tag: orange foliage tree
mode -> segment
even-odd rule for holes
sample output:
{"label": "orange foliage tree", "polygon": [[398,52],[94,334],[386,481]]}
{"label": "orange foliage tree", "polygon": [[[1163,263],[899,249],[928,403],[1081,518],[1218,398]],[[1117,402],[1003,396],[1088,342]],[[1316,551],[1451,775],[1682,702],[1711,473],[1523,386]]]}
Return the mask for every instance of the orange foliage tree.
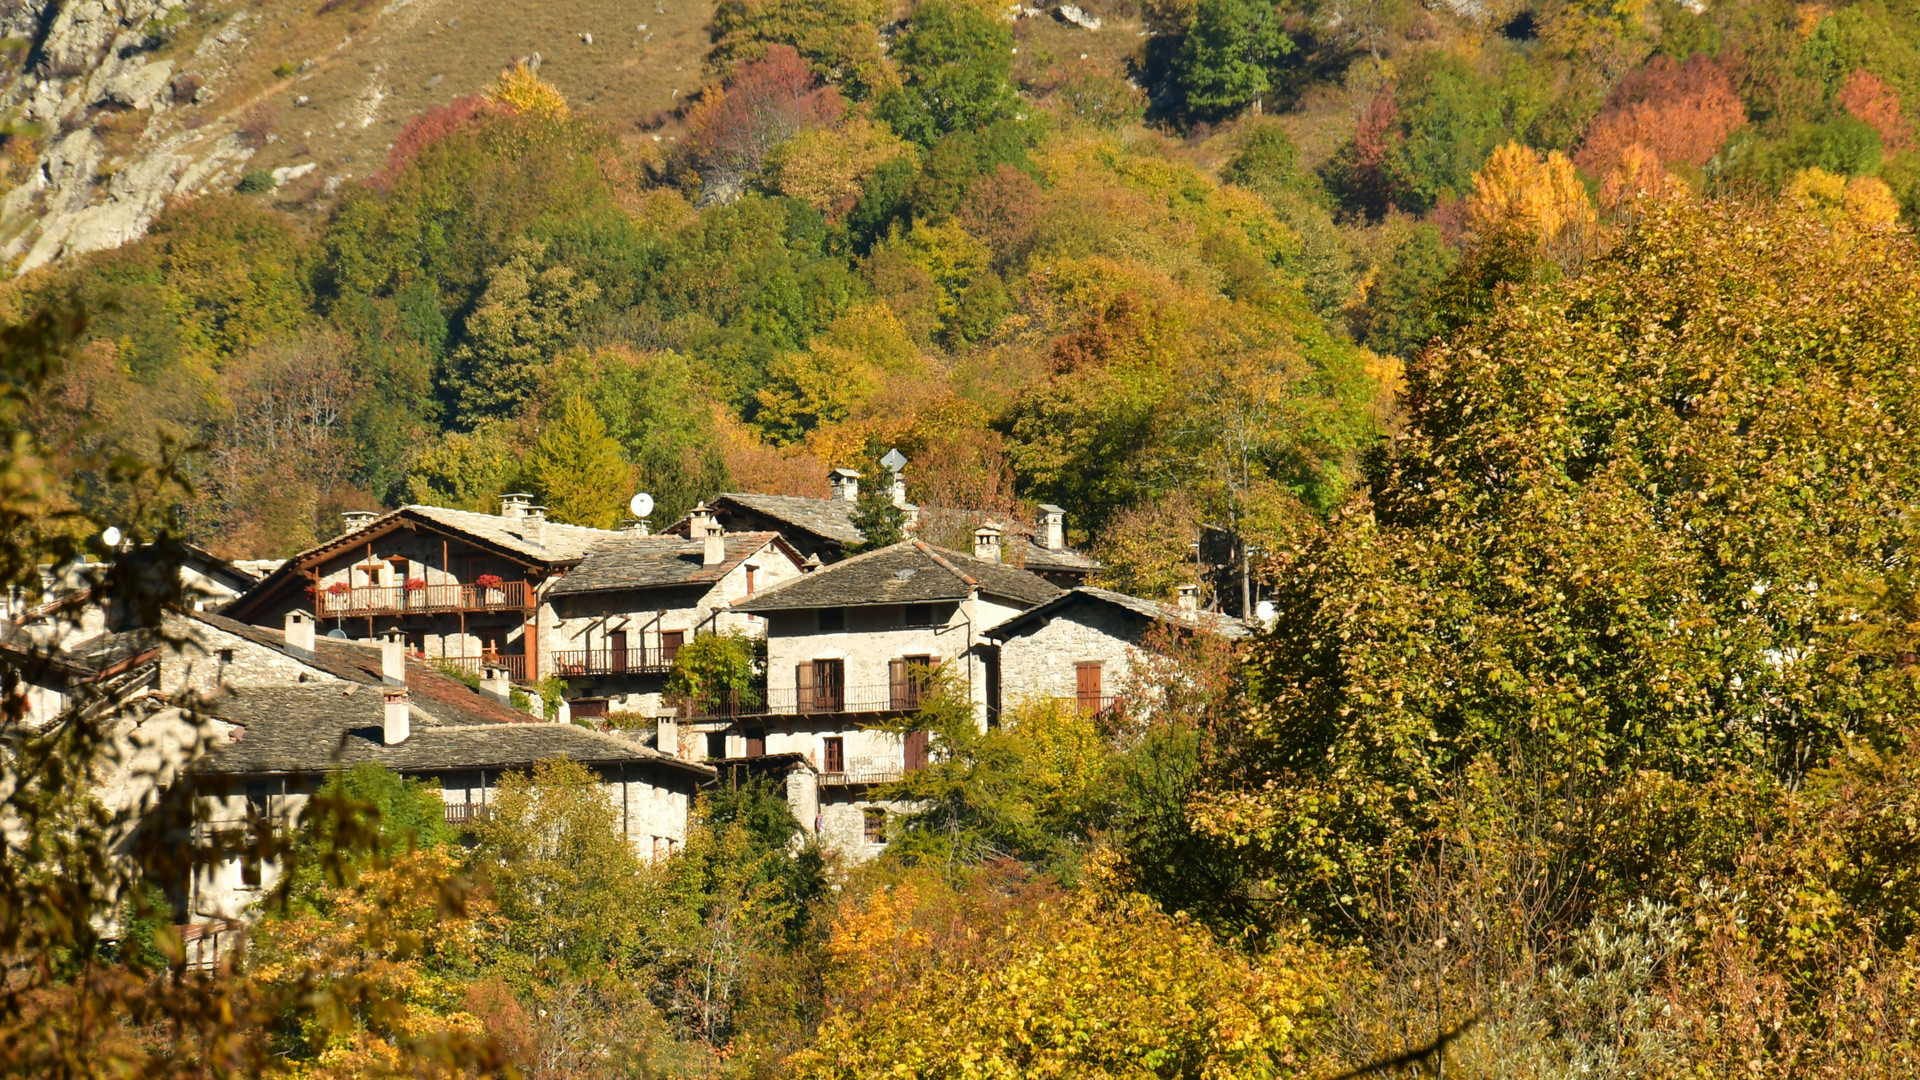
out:
{"label": "orange foliage tree", "polygon": [[1619,165],[1630,147],[1640,144],[1663,163],[1681,163],[1698,168],[1712,158],[1733,131],[1746,122],[1746,111],[1722,68],[1710,58],[1699,55],[1683,63],[1661,56],[1617,84],[1605,109],[1594,119],[1572,160],[1592,174],[1603,175]]}
{"label": "orange foliage tree", "polygon": [[1898,93],[1877,76],[1864,70],[1855,70],[1846,79],[1836,95],[1836,100],[1846,112],[1872,127],[1880,137],[1883,149],[1889,153],[1901,151],[1911,146],[1911,129],[1902,114],[1901,103]]}

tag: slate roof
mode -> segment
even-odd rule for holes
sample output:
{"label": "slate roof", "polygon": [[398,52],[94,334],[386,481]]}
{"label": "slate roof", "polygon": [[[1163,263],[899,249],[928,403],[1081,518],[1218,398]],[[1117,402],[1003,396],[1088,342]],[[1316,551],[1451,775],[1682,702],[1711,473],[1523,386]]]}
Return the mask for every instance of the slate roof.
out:
{"label": "slate roof", "polygon": [[865,536],[853,523],[852,516],[858,504],[848,500],[744,493],[722,493],[711,500],[710,507],[724,508],[723,504],[731,503],[841,545],[860,544]]}
{"label": "slate roof", "polygon": [[[445,724],[527,724],[542,723],[528,714],[501,703],[423,661],[409,657],[405,675],[415,713]],[[190,617],[232,634],[283,653],[341,679],[366,686],[383,686],[381,655],[378,646],[322,637],[316,639],[314,653],[308,657],[288,648],[282,631],[250,625],[212,613],[194,612]]]}
{"label": "slate roof", "polygon": [[715,582],[770,544],[778,546],[798,564],[798,558],[776,532],[751,532],[725,535],[725,560],[712,566],[703,565],[704,543],[673,535],[629,536],[601,542],[574,568],[548,590],[549,597]]}
{"label": "slate roof", "polygon": [[1072,549],[1050,549],[1029,537],[1014,535],[1007,538],[1009,545],[1007,560],[1036,572],[1053,572],[1072,573],[1084,576],[1100,570],[1103,566],[1099,561]]}
{"label": "slate roof", "polygon": [[1214,612],[1183,613],[1176,607],[1151,600],[1093,586],[1076,586],[1048,602],[1008,619],[983,634],[996,640],[1005,640],[1027,627],[1054,616],[1067,607],[1091,602],[1112,605],[1147,619],[1199,627],[1226,638],[1244,638],[1252,635],[1252,630],[1239,620]]}
{"label": "slate roof", "polygon": [[757,612],[832,607],[888,605],[964,599],[976,586],[981,592],[1033,604],[1045,603],[1060,594],[1059,588],[1024,570],[933,547],[919,540],[908,540],[819,569],[731,605],[736,611]]}
{"label": "slate roof", "polygon": [[415,710],[409,739],[390,747],[382,739],[383,695],[375,688],[354,684],[233,690],[206,708],[206,713],[238,725],[237,735],[196,766],[200,772],[218,774],[311,773],[330,771],[370,760],[404,773],[526,767],[543,760],[563,758],[590,765],[638,763],[672,768],[705,779],[715,775],[709,767],[677,759],[631,741],[567,724],[441,724]]}

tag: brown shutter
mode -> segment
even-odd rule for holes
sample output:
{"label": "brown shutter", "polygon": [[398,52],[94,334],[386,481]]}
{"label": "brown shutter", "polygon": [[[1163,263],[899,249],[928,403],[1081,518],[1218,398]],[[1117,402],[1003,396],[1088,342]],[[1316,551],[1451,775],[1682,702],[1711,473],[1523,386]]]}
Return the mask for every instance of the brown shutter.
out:
{"label": "brown shutter", "polygon": [[916,771],[927,767],[928,751],[928,733],[924,731],[913,731],[906,735],[904,745],[904,765],[907,772]]}
{"label": "brown shutter", "polygon": [[814,677],[815,670],[813,661],[800,662],[796,667],[796,707],[798,712],[805,713],[814,711],[815,686]]}
{"label": "brown shutter", "polygon": [[896,710],[904,710],[913,708],[908,661],[904,659],[896,659],[889,662],[890,708]]}
{"label": "brown shutter", "polygon": [[608,637],[609,645],[609,658],[608,669],[613,672],[625,672],[628,667],[627,645],[628,637],[626,630],[617,630],[609,633]]}
{"label": "brown shutter", "polygon": [[1085,711],[1097,711],[1101,708],[1102,688],[1102,665],[1098,662],[1076,663],[1076,690],[1079,707]]}

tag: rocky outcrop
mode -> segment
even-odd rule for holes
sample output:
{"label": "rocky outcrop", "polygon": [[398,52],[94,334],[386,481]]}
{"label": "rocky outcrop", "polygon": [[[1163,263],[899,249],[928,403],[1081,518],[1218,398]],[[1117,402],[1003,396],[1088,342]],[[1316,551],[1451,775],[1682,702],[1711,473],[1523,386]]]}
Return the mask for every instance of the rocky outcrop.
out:
{"label": "rocky outcrop", "polygon": [[[205,97],[189,91],[183,103],[174,60],[153,58],[154,43],[188,22],[185,0],[23,0],[0,13],[0,33],[32,42],[24,67],[0,85],[0,106],[43,131],[39,159],[0,200],[0,254],[20,273],[65,257],[120,245],[141,235],[171,199],[230,186],[253,151],[223,125],[193,127],[167,122],[169,111]],[[223,21],[199,43],[191,58],[194,90],[220,74],[224,60],[245,47],[244,11]],[[104,126],[134,134],[129,147],[124,133],[115,147],[95,133]]]}

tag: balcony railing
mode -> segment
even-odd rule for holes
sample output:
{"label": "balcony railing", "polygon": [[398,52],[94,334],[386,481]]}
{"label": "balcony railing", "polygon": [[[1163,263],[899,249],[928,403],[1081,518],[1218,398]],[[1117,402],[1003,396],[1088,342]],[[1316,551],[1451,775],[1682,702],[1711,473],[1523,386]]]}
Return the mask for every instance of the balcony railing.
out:
{"label": "balcony railing", "polygon": [[821,772],[819,779],[820,786],[833,786],[876,785],[896,782],[903,778],[904,770],[898,766],[889,768],[856,768],[839,771]]}
{"label": "balcony railing", "polygon": [[639,674],[659,674],[671,670],[678,648],[650,648],[600,649],[558,651],[551,654],[555,672],[563,676]]}
{"label": "balcony railing", "polygon": [[769,715],[802,715],[848,713],[911,712],[921,707],[922,687],[911,683],[884,683],[874,685],[849,687],[819,686],[803,689],[787,687],[711,696],[677,702],[683,717],[693,719]]}
{"label": "balcony railing", "polygon": [[391,614],[524,610],[528,606],[529,590],[526,581],[507,581],[495,588],[471,584],[430,584],[411,591],[402,585],[355,587],[337,592],[324,587],[315,592],[316,613],[321,617],[364,616]]}
{"label": "balcony railing", "polygon": [[445,820],[448,825],[465,826],[479,822],[487,817],[487,805],[479,803],[450,803],[445,806]]}
{"label": "balcony railing", "polygon": [[470,674],[481,675],[486,667],[501,667],[506,669],[511,680],[515,682],[527,681],[527,657],[522,654],[486,654],[479,657],[422,657],[426,662]]}

